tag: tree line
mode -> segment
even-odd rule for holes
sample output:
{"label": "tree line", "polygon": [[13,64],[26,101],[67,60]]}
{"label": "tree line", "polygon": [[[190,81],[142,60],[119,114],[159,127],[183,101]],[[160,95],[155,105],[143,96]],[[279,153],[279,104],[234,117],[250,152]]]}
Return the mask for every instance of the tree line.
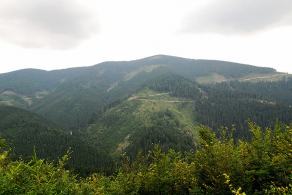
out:
{"label": "tree line", "polygon": [[253,123],[249,124],[252,139],[235,141],[232,130],[222,129],[218,137],[210,128],[202,126],[199,132],[199,138],[194,152],[188,153],[175,152],[172,148],[164,153],[158,145],[146,155],[141,154],[136,156],[134,161],[125,155],[121,157],[122,161],[121,166],[114,174],[107,176],[97,172],[85,178],[80,177],[67,169],[65,164],[70,156],[64,155],[56,164],[37,158],[35,154],[30,161],[18,160],[12,160],[9,156],[9,149],[1,138],[0,145],[0,194],[292,194],[292,152],[292,127],[278,124],[272,129],[262,129]]}

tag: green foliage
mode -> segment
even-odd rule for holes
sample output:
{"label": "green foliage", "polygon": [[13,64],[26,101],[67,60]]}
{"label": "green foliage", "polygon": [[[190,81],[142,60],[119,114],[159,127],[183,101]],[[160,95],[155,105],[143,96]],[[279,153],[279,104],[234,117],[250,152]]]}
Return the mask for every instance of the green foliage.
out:
{"label": "green foliage", "polygon": [[278,127],[273,131],[268,129],[264,131],[252,123],[250,123],[250,127],[252,135],[252,140],[249,142],[240,140],[237,144],[232,137],[227,139],[214,139],[214,133],[210,131],[208,136],[205,128],[203,129],[201,138],[203,138],[201,147],[195,154],[195,162],[199,162],[197,168],[199,186],[206,191],[210,193],[216,191],[219,193],[228,193],[231,184],[227,186],[223,184],[226,182],[226,174],[231,180],[233,189],[241,188],[245,192],[249,194],[257,192],[262,192],[273,184],[280,186],[288,186],[290,181],[289,176],[291,168],[291,154],[288,152],[291,151],[292,144],[291,136],[292,130],[291,126],[283,129]]}
{"label": "green foliage", "polygon": [[103,194],[187,194],[192,191],[196,191],[196,181],[194,169],[194,163],[187,163],[180,153],[176,153],[172,149],[165,154],[157,145],[153,151],[149,153],[147,157],[140,156],[137,160],[132,163],[126,158],[121,168],[115,176],[107,178],[103,176],[93,175],[87,179],[87,187],[93,191]]}
{"label": "green foliage", "polygon": [[105,176],[97,172],[86,178],[80,178],[65,169],[64,165],[68,158],[67,154],[55,165],[39,159],[35,155],[30,161],[26,162],[21,160],[11,161],[7,156],[8,152],[1,147],[0,160],[0,194],[115,194],[119,195],[126,194],[234,194],[238,195],[251,194],[291,194],[291,172],[292,128],[278,125],[272,130],[262,130],[253,123],[250,123],[252,138],[249,142],[241,140],[235,142],[231,133],[226,129],[222,130],[221,138],[216,138],[214,132],[207,128],[201,127],[200,132],[200,138],[198,141],[197,149],[194,153],[183,154],[170,149],[166,153],[157,145],[147,155],[139,154],[133,162],[128,156],[123,156],[122,161],[122,165],[116,173],[110,176]]}
{"label": "green foliage", "polygon": [[235,189],[231,183],[230,182],[230,178],[227,174],[223,174],[223,175],[225,178],[226,179],[225,184],[227,184],[231,192],[236,195],[246,195],[246,194],[245,192],[241,192],[242,190],[240,186],[238,189]]}
{"label": "green foliage", "polygon": [[76,181],[75,177],[70,175],[69,171],[64,170],[61,163],[55,167],[55,166],[49,163],[44,162],[43,160],[34,159],[27,163],[22,161],[18,161],[9,163],[8,165],[3,167],[0,176],[0,194],[63,194],[68,194],[76,191]]}
{"label": "green foliage", "polygon": [[145,154],[147,154],[149,150],[152,150],[154,145],[159,144],[162,148],[164,152],[171,148],[177,151],[190,151],[194,149],[194,136],[192,132],[194,124],[193,119],[193,113],[189,112],[192,102],[181,98],[175,98],[169,95],[147,89],[145,89],[121,103],[110,108],[93,124],[87,129],[88,136],[87,140],[91,140],[98,147],[103,149],[116,156],[124,152],[125,152],[133,159],[140,150]]}
{"label": "green foliage", "polygon": [[216,139],[215,133],[206,127],[201,127],[200,132],[200,137],[197,150],[193,153],[183,155],[172,150],[165,153],[157,146],[146,156],[139,155],[133,163],[126,156],[123,161],[123,165],[116,175],[109,177],[95,175],[91,177],[88,184],[93,191],[108,194],[234,194],[238,195],[251,194],[287,194],[291,193],[291,151],[291,138],[292,128],[277,126],[273,131],[268,129],[264,131],[254,124],[250,123],[252,137],[252,141],[234,141],[232,133],[226,129],[222,130],[221,137]]}
{"label": "green foliage", "polygon": [[[21,160],[13,161],[7,158],[8,151],[2,151],[0,154],[0,194],[54,194],[71,194],[78,191],[78,186],[76,176],[72,175],[69,171],[65,170],[64,164],[68,159],[68,155],[66,155],[61,159],[57,165],[52,164],[40,159],[35,156],[29,162],[25,162]],[[2,149],[1,145],[0,149]]]}

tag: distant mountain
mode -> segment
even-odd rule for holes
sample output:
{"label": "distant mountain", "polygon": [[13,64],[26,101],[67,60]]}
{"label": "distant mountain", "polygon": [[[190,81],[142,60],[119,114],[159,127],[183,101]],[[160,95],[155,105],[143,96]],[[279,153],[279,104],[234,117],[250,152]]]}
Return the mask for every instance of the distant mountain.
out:
{"label": "distant mountain", "polygon": [[63,127],[69,129],[80,129],[86,126],[94,113],[102,111],[109,105],[126,98],[152,80],[166,74],[175,74],[196,82],[203,83],[212,83],[235,80],[252,80],[262,79],[266,80],[283,78],[285,75],[277,72],[273,69],[221,61],[207,60],[195,60],[163,55],[158,55],[133,61],[107,62],[88,67],[74,68],[61,70],[49,71],[30,69],[16,71],[4,74],[0,74],[0,103],[6,105],[11,105],[26,109],[37,113]]}

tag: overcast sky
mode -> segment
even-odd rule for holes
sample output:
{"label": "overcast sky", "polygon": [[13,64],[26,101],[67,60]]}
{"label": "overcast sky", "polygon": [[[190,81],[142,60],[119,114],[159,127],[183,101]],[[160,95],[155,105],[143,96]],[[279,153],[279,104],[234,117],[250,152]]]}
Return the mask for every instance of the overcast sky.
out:
{"label": "overcast sky", "polygon": [[292,0],[121,0],[0,0],[0,73],[26,68],[35,68],[48,70],[91,65],[110,60],[131,60],[158,54],[164,54],[197,59],[214,59],[245,63],[261,66],[266,66],[275,68],[279,71],[292,73]]}

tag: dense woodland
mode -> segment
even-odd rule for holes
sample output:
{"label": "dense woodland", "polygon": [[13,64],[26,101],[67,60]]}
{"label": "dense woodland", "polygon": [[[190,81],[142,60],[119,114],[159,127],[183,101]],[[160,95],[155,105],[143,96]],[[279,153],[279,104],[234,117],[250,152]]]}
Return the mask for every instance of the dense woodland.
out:
{"label": "dense woodland", "polygon": [[235,142],[231,131],[223,130],[218,139],[213,131],[205,127],[200,128],[200,138],[195,151],[191,153],[182,153],[169,150],[164,153],[158,145],[146,155],[138,155],[134,161],[130,160],[128,156],[122,156],[122,163],[118,170],[110,176],[106,176],[100,173],[95,173],[85,178],[81,178],[70,171],[66,169],[66,162],[69,158],[67,154],[56,163],[40,159],[35,155],[30,161],[18,160],[11,160],[9,150],[1,139],[0,168],[0,194],[292,194],[292,188],[292,161],[291,151],[292,147],[292,127],[277,124],[274,129],[263,129],[250,122],[251,140],[247,141],[242,140]]}
{"label": "dense woodland", "polygon": [[201,60],[193,60],[162,55],[128,62],[107,62],[90,67],[51,71],[33,70],[22,70],[0,75],[0,135],[5,141],[1,139],[0,160],[0,194],[291,194],[292,135],[291,131],[292,115],[292,80],[290,75],[279,73],[272,69],[219,61]]}
{"label": "dense woodland", "polygon": [[20,157],[24,160],[30,159],[34,151],[39,158],[44,158],[51,161],[56,160],[61,156],[68,151],[70,152],[70,161],[67,162],[68,166],[75,169],[75,171],[83,175],[87,174],[91,171],[96,170],[101,170],[105,171],[106,168],[110,170],[113,168],[109,165],[114,162],[112,162],[111,158],[102,151],[99,150],[91,145],[79,138],[83,135],[77,134],[71,135],[58,128],[50,122],[37,115],[18,108],[4,106],[0,106],[0,135],[5,138],[10,148],[10,157],[13,159],[17,159]]}
{"label": "dense woodland", "polygon": [[236,127],[236,138],[248,138],[250,135],[247,126],[248,119],[254,121],[262,127],[272,127],[278,120],[285,123],[289,123],[292,122],[292,79],[287,79],[276,82],[255,82],[257,83],[233,81],[216,84],[200,85],[184,78],[173,76],[167,76],[159,79],[150,84],[149,87],[155,90],[169,92],[174,96],[193,99],[194,103],[193,108],[196,113],[196,120],[200,123],[210,127],[215,130],[221,127]]}
{"label": "dense woodland", "polygon": [[[65,131],[57,125],[39,116],[17,108],[0,106],[1,124],[1,136],[5,138],[12,148],[11,155],[16,158],[20,156],[24,159],[30,158],[34,149],[39,157],[51,160],[55,160],[67,151],[71,150],[71,158],[67,163],[77,174],[86,175],[98,170],[111,175],[119,165],[119,154],[125,152],[133,160],[140,150],[145,154],[157,144],[165,151],[172,149],[178,152],[189,152],[194,151],[196,143],[196,135],[191,135],[184,127],[202,124],[212,128],[217,135],[222,127],[234,128],[234,139],[250,139],[251,134],[248,130],[248,121],[255,121],[260,127],[273,127],[277,120],[287,124],[292,123],[292,89],[292,80],[288,79],[277,82],[258,82],[254,83],[233,81],[216,84],[202,85],[180,76],[166,74],[142,86],[158,92],[167,92],[172,97],[193,102],[183,103],[175,109],[171,109],[172,104],[165,104],[164,108],[158,109],[162,104],[150,104],[126,101],[123,97],[119,100],[100,108],[91,117],[89,130],[84,129]],[[178,117],[176,113],[183,113],[187,108],[191,113],[188,117],[193,120],[185,122],[182,118]],[[116,148],[123,142],[132,143],[117,153]],[[140,107],[145,106],[155,110],[150,112],[142,112]],[[124,139],[130,134],[129,141]],[[132,114],[138,112],[138,116]]]}
{"label": "dense woodland", "polygon": [[149,82],[166,74],[178,75],[193,81],[200,77],[208,77],[209,74],[217,73],[228,80],[237,79],[252,74],[258,75],[273,74],[277,74],[276,70],[269,68],[264,68],[242,64],[221,61],[209,60],[195,60],[163,55],[159,55],[137,60],[116,62],[105,62],[93,66],[50,71],[39,70],[35,69],[26,69],[3,74],[0,74],[0,104],[4,103],[29,110],[42,116],[63,128],[70,130],[85,128],[92,117],[93,113],[98,112],[114,102],[122,100],[136,91],[140,89]]}

